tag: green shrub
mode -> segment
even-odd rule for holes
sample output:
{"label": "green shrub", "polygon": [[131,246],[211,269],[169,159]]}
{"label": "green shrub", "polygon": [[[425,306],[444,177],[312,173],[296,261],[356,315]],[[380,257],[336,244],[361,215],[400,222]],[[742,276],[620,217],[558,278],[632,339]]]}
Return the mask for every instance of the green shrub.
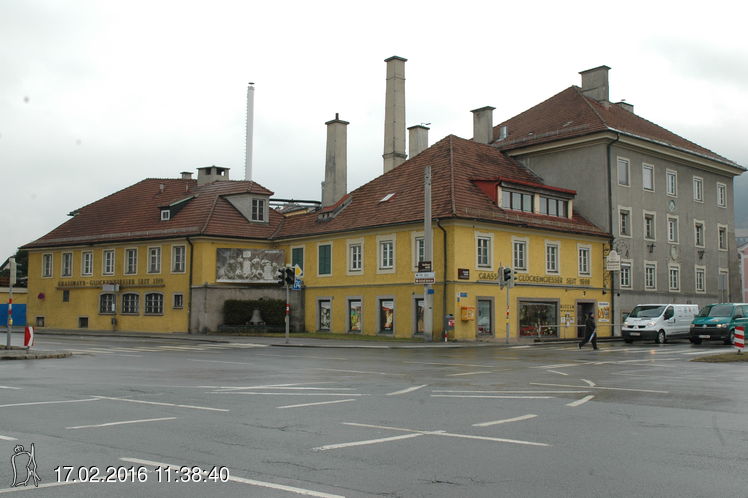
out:
{"label": "green shrub", "polygon": [[276,299],[263,299],[259,300],[228,300],[224,302],[223,312],[225,325],[245,325],[249,324],[254,309],[259,309],[263,320],[266,324],[271,326],[284,325],[285,321],[285,301]]}

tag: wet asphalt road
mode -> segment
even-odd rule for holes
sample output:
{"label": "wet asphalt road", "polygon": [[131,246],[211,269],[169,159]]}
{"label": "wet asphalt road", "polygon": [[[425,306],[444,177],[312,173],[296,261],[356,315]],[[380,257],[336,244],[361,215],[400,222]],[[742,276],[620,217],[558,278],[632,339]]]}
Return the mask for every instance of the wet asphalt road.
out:
{"label": "wet asphalt road", "polygon": [[[429,348],[331,348],[271,347],[278,339],[235,338],[220,342],[132,338],[37,336],[37,348],[74,350],[71,359],[0,362],[0,494],[31,491],[33,496],[77,497],[84,496],[273,496],[382,496],[423,497],[568,496],[748,496],[748,365],[741,363],[712,364],[689,361],[695,357],[729,350],[721,345],[603,343],[600,351],[578,350],[574,344],[511,347]],[[28,451],[32,442],[39,482],[36,488],[9,486],[28,475],[26,467],[18,463],[14,479],[12,458],[16,444]]]}

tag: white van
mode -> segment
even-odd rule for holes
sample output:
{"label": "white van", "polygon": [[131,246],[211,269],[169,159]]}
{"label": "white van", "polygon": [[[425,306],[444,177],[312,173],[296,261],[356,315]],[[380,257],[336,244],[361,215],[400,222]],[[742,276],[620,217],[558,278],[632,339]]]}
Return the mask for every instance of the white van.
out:
{"label": "white van", "polygon": [[694,304],[642,304],[635,306],[624,322],[622,329],[623,340],[627,343],[631,343],[635,340],[653,340],[659,344],[665,343],[670,338],[688,338],[691,322],[699,312],[698,306]]}

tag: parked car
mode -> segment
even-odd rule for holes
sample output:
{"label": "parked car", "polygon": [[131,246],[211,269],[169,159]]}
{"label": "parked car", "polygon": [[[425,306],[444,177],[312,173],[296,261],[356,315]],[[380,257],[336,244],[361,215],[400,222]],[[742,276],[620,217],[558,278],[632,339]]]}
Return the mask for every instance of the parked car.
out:
{"label": "parked car", "polygon": [[704,340],[713,341],[720,340],[727,344],[734,344],[735,328],[739,326],[745,327],[748,326],[748,304],[744,303],[715,303],[703,307],[700,312],[694,319],[690,327],[689,338],[693,344],[699,344]]}
{"label": "parked car", "polygon": [[652,340],[661,345],[671,338],[689,338],[689,331],[692,321],[699,311],[698,306],[694,304],[641,304],[635,306],[624,322],[622,329],[623,338],[626,343],[631,343],[635,340]]}

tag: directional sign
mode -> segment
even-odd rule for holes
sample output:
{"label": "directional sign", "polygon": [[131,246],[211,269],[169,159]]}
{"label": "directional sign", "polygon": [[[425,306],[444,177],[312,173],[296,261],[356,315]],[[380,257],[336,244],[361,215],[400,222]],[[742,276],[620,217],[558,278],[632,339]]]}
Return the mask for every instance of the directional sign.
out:
{"label": "directional sign", "polygon": [[435,272],[417,272],[415,275],[415,284],[431,284],[435,283]]}
{"label": "directional sign", "polygon": [[294,290],[301,290],[302,286],[302,279],[298,278],[297,277],[294,281],[294,283],[291,289]]}

